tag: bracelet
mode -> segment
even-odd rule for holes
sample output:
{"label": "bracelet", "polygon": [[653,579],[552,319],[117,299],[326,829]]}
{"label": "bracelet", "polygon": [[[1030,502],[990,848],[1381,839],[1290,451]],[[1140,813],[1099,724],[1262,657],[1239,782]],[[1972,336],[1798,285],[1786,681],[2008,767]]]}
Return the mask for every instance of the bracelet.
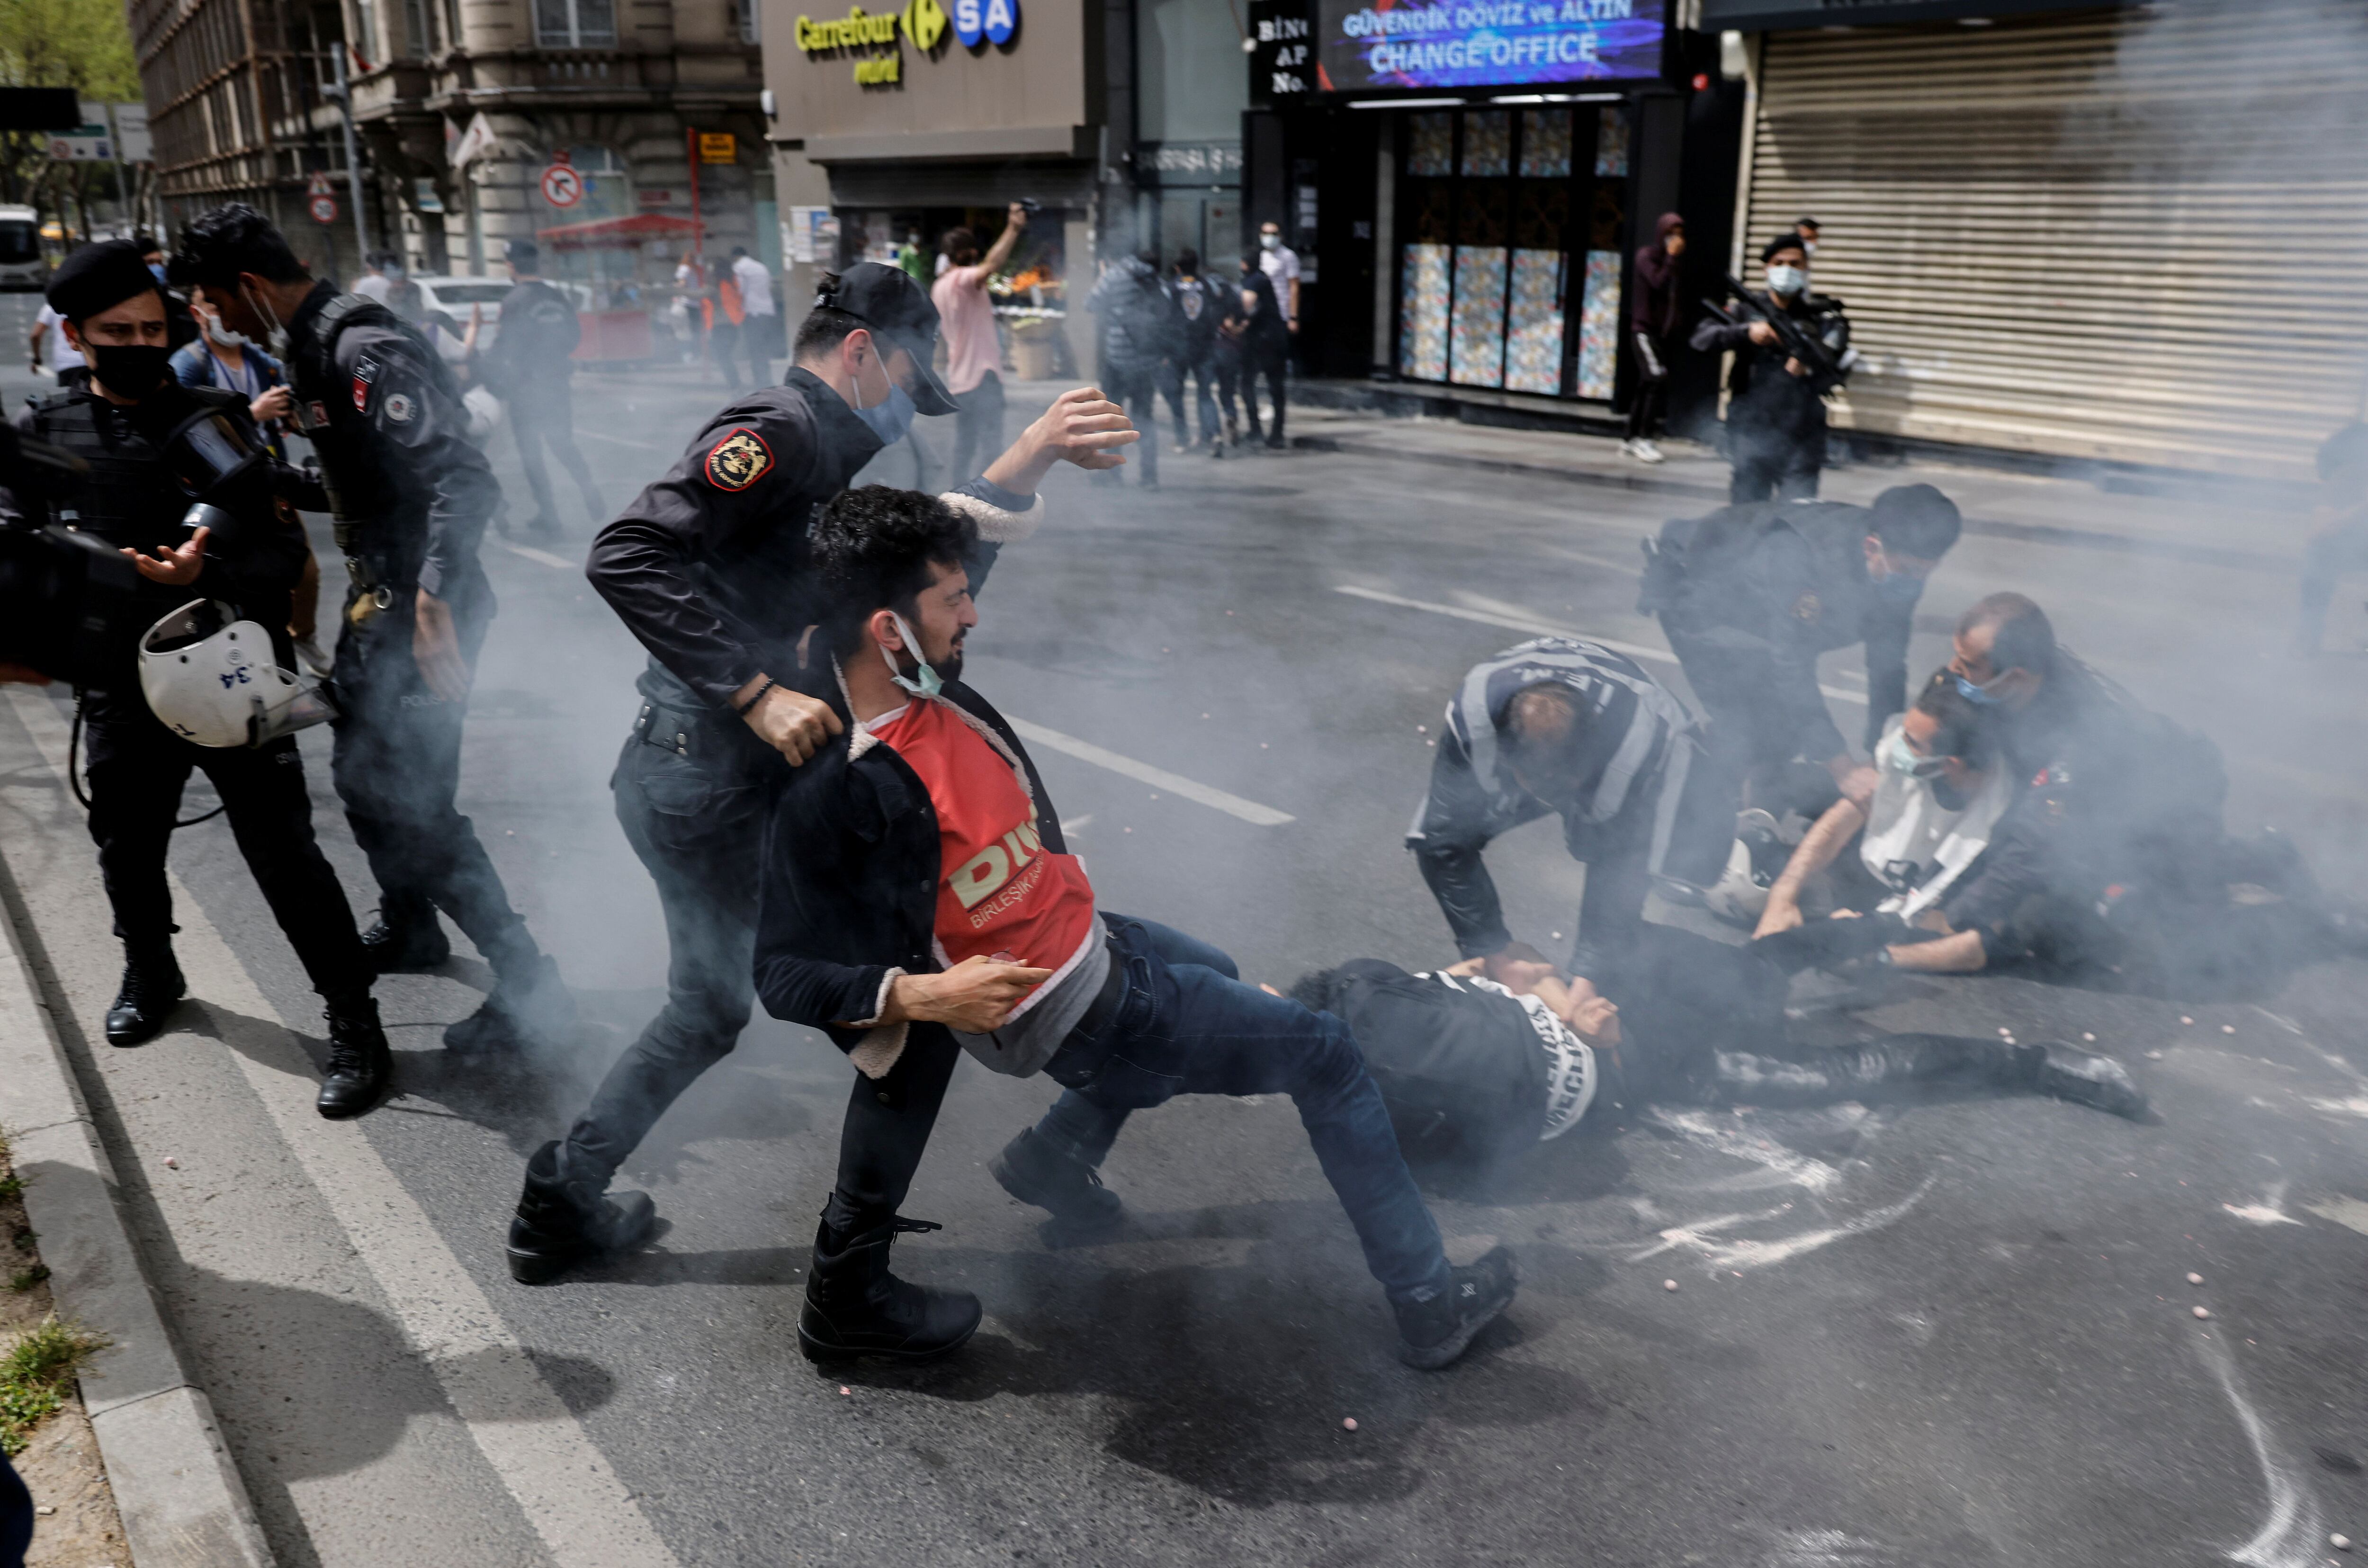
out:
{"label": "bracelet", "polygon": [[734,709],[735,716],[746,717],[768,693],[777,687],[778,682],[768,676],[757,691],[746,701]]}

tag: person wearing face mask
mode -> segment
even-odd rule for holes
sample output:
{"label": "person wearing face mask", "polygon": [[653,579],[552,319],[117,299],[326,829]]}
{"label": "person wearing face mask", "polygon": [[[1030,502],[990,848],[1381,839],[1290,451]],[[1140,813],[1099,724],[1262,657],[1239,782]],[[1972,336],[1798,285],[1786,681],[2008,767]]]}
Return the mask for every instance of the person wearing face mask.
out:
{"label": "person wearing face mask", "polygon": [[[928,495],[872,487],[842,494],[814,521],[812,544],[824,591],[814,644],[842,729],[778,796],[767,838],[754,972],[768,1013],[826,1031],[879,1101],[905,1108],[854,1167],[843,1145],[840,1179],[816,1235],[798,1336],[811,1359],[876,1354],[916,1361],[956,1349],[981,1320],[977,1298],[898,1281],[887,1264],[897,1233],[938,1228],[897,1215],[958,1055],[1012,1077],[1044,1076],[1119,1116],[1185,1095],[1288,1094],[1397,1320],[1400,1359],[1426,1370],[1452,1364],[1515,1295],[1515,1265],[1507,1248],[1456,1268],[1393,1140],[1386,1108],[1346,1025],[1239,983],[1222,954],[1177,932],[1106,910],[1081,863],[1065,850],[1059,816],[1014,729],[961,676],[963,640],[978,620],[966,565],[978,553],[973,522]],[[1028,1178],[1087,1180],[1075,1164],[1009,1171],[998,1161],[998,1178],[1036,1193]],[[860,1091],[848,1124],[886,1120]]]}
{"label": "person wearing face mask", "polygon": [[[20,432],[84,458],[90,472],[45,507],[46,518],[118,546],[136,565],[149,600],[139,631],[194,599],[223,601],[267,628],[284,628],[307,546],[275,511],[275,491],[317,506],[321,499],[262,450],[241,394],[183,385],[172,378],[163,294],[133,244],[113,241],[77,252],[57,270],[47,295],[91,369],[86,383],[30,406],[17,423]],[[201,747],[168,728],[150,709],[139,685],[137,637],[110,651],[119,672],[80,694],[92,833],[126,961],[121,987],[104,1021],[109,1044],[134,1047],[160,1034],[187,987],[172,949],[173,921],[165,862],[183,790],[192,769],[203,770],[222,798],[242,854],[325,1006],[331,1045],[329,1070],[317,1103],[324,1117],[357,1116],[375,1104],[388,1074],[389,1052],[370,993],[373,977],[345,895],[313,836],[301,759],[292,734],[256,746]],[[212,448],[256,454],[227,473],[187,460],[191,429]],[[218,523],[191,529],[183,520],[194,501],[218,509]],[[274,631],[269,658],[283,669],[293,664],[285,631]]]}
{"label": "person wearing face mask", "polygon": [[437,353],[388,306],[313,278],[279,231],[249,205],[233,202],[206,211],[185,231],[170,271],[200,295],[228,330],[273,344],[290,377],[295,424],[317,451],[348,579],[332,676],[339,700],[331,776],[381,891],[380,918],[363,938],[380,972],[435,969],[450,952],[437,915],[449,914],[491,965],[495,983],[480,1008],[444,1031],[446,1048],[469,1054],[559,1048],[572,1038],[575,1009],[552,960],[533,941],[469,820],[456,809],[461,740],[473,665],[496,607],[477,549],[501,491],[483,453],[467,439],[469,421],[459,387]]}
{"label": "person wearing face mask", "polygon": [[158,285],[167,311],[167,344],[176,352],[199,339],[200,331],[188,300],[178,290],[170,286],[167,276],[165,248],[153,234],[142,232],[135,234],[132,242],[141,253],[142,261]]}
{"label": "person wearing face mask", "polygon": [[1405,840],[1465,958],[1482,958],[1486,977],[1502,981],[1535,958],[1509,932],[1482,852],[1494,838],[1540,816],[1560,814],[1568,853],[1588,867],[1568,966],[1570,974],[1602,987],[1622,973],[1643,927],[1645,895],[1656,881],[1699,891],[1717,876],[1732,838],[1734,798],[1706,788],[1699,726],[1684,705],[1628,656],[1579,638],[1545,638],[1517,646],[1472,668],[1449,704],[1428,791]]}
{"label": "person wearing face mask", "polygon": [[[736,395],[712,416],[666,476],[648,486],[596,536],[586,575],[651,655],[636,684],[643,701],[610,781],[620,824],[654,881],[666,915],[670,953],[666,1002],[609,1073],[566,1134],[532,1155],[508,1243],[513,1277],[535,1283],[635,1245],[653,1221],[646,1196],[604,1196],[613,1175],[674,1099],[734,1048],[751,1014],[757,873],[767,801],[844,725],[825,695],[835,690],[827,655],[806,637],[819,613],[807,529],[815,511],[923,413],[941,415],[956,407],[931,368],[940,318],[918,283],[900,268],[866,262],[827,278],[793,345],[793,362],[781,382]],[[984,540],[972,558],[971,579],[982,584],[1001,545],[1028,536],[1042,515],[1036,489],[1055,460],[1113,469],[1136,436],[1121,411],[1095,388],[1065,392],[980,475],[949,492],[946,501],[977,521]],[[905,1114],[867,1084],[851,1102],[844,1157],[866,1161],[871,1139]]]}
{"label": "person wearing face mask", "polygon": [[[1639,612],[1657,614],[1697,699],[1710,716],[1709,758],[1726,797],[1782,817],[1795,810],[1814,819],[1840,790],[1863,803],[1875,777],[1854,759],[1821,691],[1816,662],[1826,653],[1863,642],[1868,682],[1867,745],[1880,742],[1885,721],[1907,706],[1906,658],[1915,609],[1927,579],[1961,534],[1956,506],[1930,484],[1887,489],[1868,507],[1828,502],[1759,503],[1728,506],[1701,518],[1672,519],[1649,547]],[[1795,758],[1822,766],[1823,775],[1794,770]]]}
{"label": "person wearing face mask", "polygon": [[[1699,352],[1734,354],[1725,430],[1731,463],[1730,499],[1735,502],[1815,497],[1825,460],[1827,391],[1815,368],[1786,350],[1777,328],[1763,320],[1730,322],[1711,313],[1697,325],[1690,343]],[[1806,247],[1798,235],[1787,233],[1770,241],[1762,252],[1767,290],[1751,294],[1767,311],[1782,312],[1848,367],[1850,328],[1839,301],[1810,291]]]}

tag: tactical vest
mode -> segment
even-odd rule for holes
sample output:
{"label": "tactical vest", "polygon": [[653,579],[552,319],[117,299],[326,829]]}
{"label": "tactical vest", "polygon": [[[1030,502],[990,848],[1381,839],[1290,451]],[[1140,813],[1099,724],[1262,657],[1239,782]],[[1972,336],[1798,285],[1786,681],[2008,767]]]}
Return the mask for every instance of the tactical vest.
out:
{"label": "tactical vest", "polygon": [[[305,336],[291,338],[287,368],[294,392],[296,426],[314,444],[333,518],[335,538],[358,589],[408,585],[416,578],[430,480],[400,471],[390,461],[383,444],[336,364],[336,346],[347,328],[365,323],[416,336],[394,312],[364,295],[345,292],[331,300],[310,324]],[[461,392],[439,356],[421,342],[417,358],[439,389],[457,405]]]}
{"label": "tactical vest", "polygon": [[[94,392],[76,391],[53,393],[35,404],[31,435],[73,452],[89,467],[56,506],[57,520],[115,545],[147,551],[186,541],[181,521],[192,499],[166,461],[163,446],[129,420],[120,417]],[[179,394],[188,400],[184,415],[204,405],[237,405],[238,396],[215,390],[171,387],[158,395]]]}

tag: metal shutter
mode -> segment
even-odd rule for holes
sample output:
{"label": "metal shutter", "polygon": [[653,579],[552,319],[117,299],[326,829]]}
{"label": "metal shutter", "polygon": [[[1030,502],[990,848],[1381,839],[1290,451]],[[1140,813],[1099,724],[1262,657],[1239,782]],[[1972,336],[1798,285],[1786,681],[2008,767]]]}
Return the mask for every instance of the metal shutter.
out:
{"label": "metal shutter", "polygon": [[1756,272],[1758,245],[1806,213],[1823,223],[1816,286],[1846,301],[1866,363],[1835,405],[1836,426],[1986,448],[2285,478],[2307,477],[2317,442],[2360,410],[2368,348],[2368,11],[2352,0],[2261,0],[2241,6],[2172,4],[2013,19],[1978,29],[1950,25],[1768,35],[1748,158],[1747,271]]}

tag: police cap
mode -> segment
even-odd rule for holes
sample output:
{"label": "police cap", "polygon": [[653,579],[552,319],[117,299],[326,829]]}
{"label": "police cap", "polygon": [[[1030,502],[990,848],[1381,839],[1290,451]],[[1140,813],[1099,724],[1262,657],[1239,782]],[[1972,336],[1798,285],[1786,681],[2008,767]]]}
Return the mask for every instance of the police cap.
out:
{"label": "police cap", "polygon": [[68,256],[56,269],[45,295],[47,304],[66,320],[77,322],[112,308],[143,291],[161,290],[138,247],[131,241],[113,240],[84,246]]}
{"label": "police cap", "polygon": [[914,364],[917,386],[912,395],[919,415],[940,416],[957,412],[957,405],[933,369],[934,350],[940,315],[916,280],[900,267],[868,262],[850,267],[817,296],[814,306],[835,310],[857,320],[891,347],[905,348]]}

